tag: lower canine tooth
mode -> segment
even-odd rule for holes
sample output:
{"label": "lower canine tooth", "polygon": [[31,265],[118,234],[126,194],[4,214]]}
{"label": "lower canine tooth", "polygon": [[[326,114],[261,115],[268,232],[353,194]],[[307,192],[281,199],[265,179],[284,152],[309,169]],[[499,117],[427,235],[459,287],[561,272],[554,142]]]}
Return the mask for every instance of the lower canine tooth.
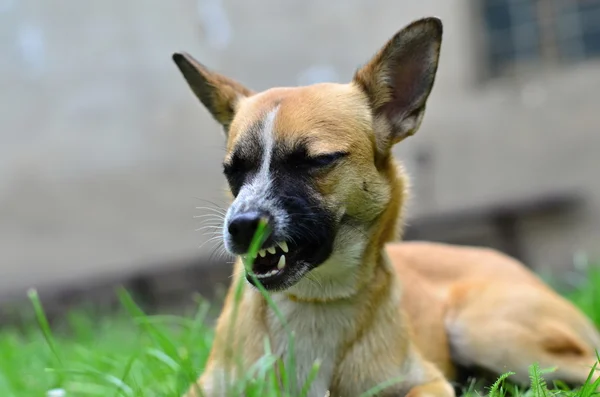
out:
{"label": "lower canine tooth", "polygon": [[286,264],[286,260],[285,255],[281,255],[277,265],[277,268],[280,270],[284,268]]}

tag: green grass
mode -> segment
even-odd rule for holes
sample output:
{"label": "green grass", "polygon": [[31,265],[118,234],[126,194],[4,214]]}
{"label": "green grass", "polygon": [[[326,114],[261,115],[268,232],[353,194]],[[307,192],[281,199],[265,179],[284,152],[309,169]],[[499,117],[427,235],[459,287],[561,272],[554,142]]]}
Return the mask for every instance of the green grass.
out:
{"label": "green grass", "polygon": [[79,311],[72,313],[64,324],[50,330],[36,295],[32,291],[31,298],[36,310],[38,325],[3,330],[0,334],[0,396],[45,396],[47,391],[56,388],[66,389],[68,396],[178,396],[195,378],[206,359],[212,340],[212,330],[206,326],[204,321],[208,308],[206,303],[200,303],[194,316],[145,316],[125,291],[120,291],[120,297],[125,310],[118,315],[98,317]]}
{"label": "green grass", "polygon": [[[123,309],[121,313],[108,316],[94,315],[87,311],[73,311],[64,323],[51,327],[46,319],[41,303],[34,290],[30,294],[35,324],[0,330],[0,397],[46,396],[49,390],[63,390],[66,397],[77,396],[181,396],[201,372],[208,355],[213,337],[213,330],[206,320],[209,304],[199,299],[195,312],[182,316],[145,315],[126,291],[120,290],[119,295]],[[294,360],[284,363],[283,387],[277,387],[273,369],[276,360],[269,352],[269,345],[265,340],[265,357],[246,373],[246,377],[235,384],[232,395],[244,394],[248,397],[288,397],[306,396],[307,385],[294,385]],[[542,370],[533,363],[530,370],[531,387],[523,391],[510,384],[510,373],[504,375],[490,388],[480,391],[470,388],[464,391],[465,396],[486,394],[492,397],[500,397],[512,395],[537,397],[558,395],[587,397],[593,395],[596,385],[588,384],[579,390],[567,390],[561,385],[546,385],[541,376]],[[600,327],[600,268],[589,267],[577,290],[566,295],[589,315]],[[235,281],[238,299],[242,284],[241,276]],[[256,250],[260,242],[258,238],[253,242],[252,250]],[[294,344],[293,334],[288,333],[289,343]],[[274,304],[263,289],[269,303]],[[313,375],[319,370],[315,364]]]}

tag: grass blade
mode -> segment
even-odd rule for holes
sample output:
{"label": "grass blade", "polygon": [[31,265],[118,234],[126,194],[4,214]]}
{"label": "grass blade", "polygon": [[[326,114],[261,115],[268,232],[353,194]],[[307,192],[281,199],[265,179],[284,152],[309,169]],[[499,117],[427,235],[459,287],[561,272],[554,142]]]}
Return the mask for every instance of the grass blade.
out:
{"label": "grass blade", "polygon": [[[63,362],[56,346],[52,333],[50,325],[38,295],[37,290],[32,289],[28,291],[28,297],[33,306],[36,319],[43,336],[56,362],[57,369],[63,369]],[[60,373],[58,376],[58,386],[61,386],[64,382],[64,376]]]}

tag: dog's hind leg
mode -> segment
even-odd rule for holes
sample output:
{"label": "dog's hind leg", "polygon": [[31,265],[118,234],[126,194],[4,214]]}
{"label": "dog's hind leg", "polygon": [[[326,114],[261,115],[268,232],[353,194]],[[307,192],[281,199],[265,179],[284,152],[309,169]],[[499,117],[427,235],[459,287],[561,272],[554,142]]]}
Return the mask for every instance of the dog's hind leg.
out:
{"label": "dog's hind leg", "polygon": [[[500,375],[509,371],[515,372],[511,379],[522,384],[527,384],[529,380],[529,367],[536,362],[541,369],[555,369],[543,374],[546,381],[560,380],[569,384],[578,385],[585,383],[597,359],[595,350],[598,346],[598,333],[587,319],[577,309],[561,298],[545,292],[517,286],[492,286],[488,285],[450,309],[447,314],[446,324],[451,352],[454,361],[460,365],[479,367]],[[596,372],[592,378],[598,378],[600,372]]]}

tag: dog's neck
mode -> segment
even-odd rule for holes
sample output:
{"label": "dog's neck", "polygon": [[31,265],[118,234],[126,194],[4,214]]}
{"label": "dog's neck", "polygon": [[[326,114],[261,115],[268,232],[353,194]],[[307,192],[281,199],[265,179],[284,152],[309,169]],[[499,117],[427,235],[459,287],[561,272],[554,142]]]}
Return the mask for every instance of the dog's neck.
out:
{"label": "dog's neck", "polygon": [[389,203],[384,210],[370,226],[347,226],[344,231],[345,239],[336,243],[343,249],[336,249],[330,259],[307,275],[304,279],[284,293],[288,299],[294,302],[315,303],[332,303],[357,297],[363,290],[367,289],[379,272],[390,272],[391,266],[385,252],[385,244],[400,237],[399,231],[401,222],[408,181],[402,169],[391,157],[382,168],[382,174],[389,182],[391,190]]}

